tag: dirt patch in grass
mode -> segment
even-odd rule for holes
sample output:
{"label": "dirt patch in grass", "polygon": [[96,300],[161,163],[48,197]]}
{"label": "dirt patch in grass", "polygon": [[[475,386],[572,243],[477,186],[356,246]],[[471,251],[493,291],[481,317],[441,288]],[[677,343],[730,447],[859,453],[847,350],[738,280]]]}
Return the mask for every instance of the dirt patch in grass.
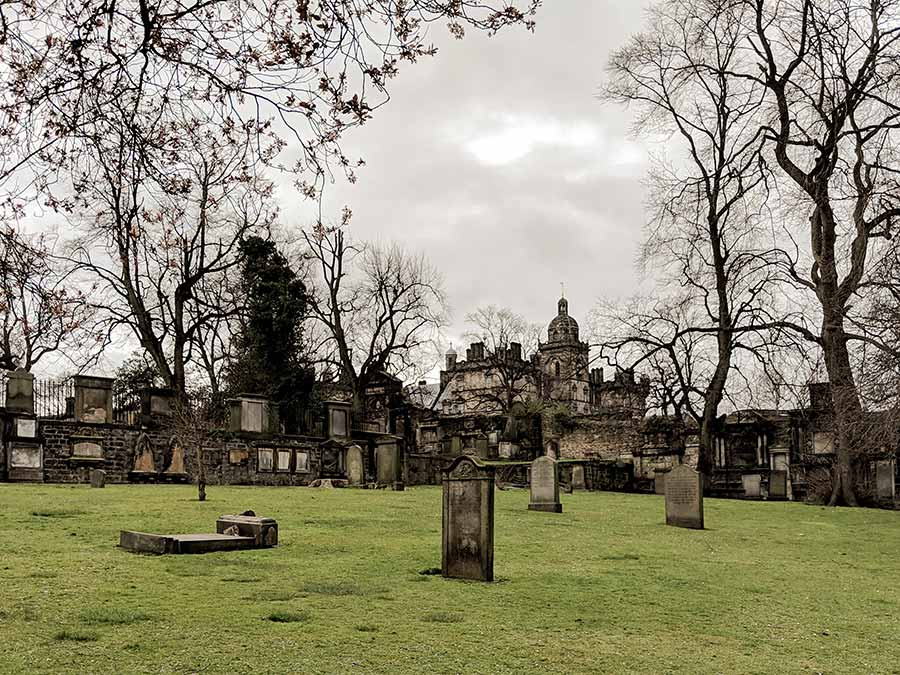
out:
{"label": "dirt patch in grass", "polygon": [[299,590],[304,593],[323,595],[339,596],[358,595],[364,595],[368,593],[357,585],[349,582],[304,582]]}
{"label": "dirt patch in grass", "polygon": [[85,512],[80,510],[41,510],[37,511],[32,511],[31,515],[35,517],[44,518],[70,518],[80,516],[85,514]]}
{"label": "dirt patch in grass", "polygon": [[73,630],[62,630],[57,632],[53,635],[53,639],[57,641],[88,642],[93,642],[99,640],[99,635],[93,632]]}
{"label": "dirt patch in grass", "polygon": [[80,619],[82,623],[90,625],[126,625],[151,620],[153,617],[143,611],[131,609],[111,607],[99,607],[95,608],[85,608],[80,614]]}
{"label": "dirt patch in grass", "polygon": [[303,612],[280,611],[276,611],[267,615],[265,619],[272,622],[281,623],[289,623],[302,622],[308,620],[308,615]]}

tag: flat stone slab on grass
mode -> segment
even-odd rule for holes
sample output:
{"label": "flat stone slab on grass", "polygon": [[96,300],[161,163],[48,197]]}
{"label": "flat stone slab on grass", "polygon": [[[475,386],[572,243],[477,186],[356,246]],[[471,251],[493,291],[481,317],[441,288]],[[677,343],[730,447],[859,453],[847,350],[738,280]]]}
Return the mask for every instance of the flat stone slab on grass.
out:
{"label": "flat stone slab on grass", "polygon": [[248,537],[219,534],[192,534],[166,535],[128,531],[121,531],[120,536],[120,547],[133,552],[155,554],[195,554],[221,551],[242,550],[259,548],[254,537]]}

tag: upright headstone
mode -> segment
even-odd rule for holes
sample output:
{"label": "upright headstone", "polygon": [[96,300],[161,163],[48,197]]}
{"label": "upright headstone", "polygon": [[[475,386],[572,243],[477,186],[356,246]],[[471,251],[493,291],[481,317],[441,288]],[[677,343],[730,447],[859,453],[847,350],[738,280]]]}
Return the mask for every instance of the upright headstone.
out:
{"label": "upright headstone", "polygon": [[895,499],[895,459],[877,461],[876,467],[876,495],[879,500],[892,501]]}
{"label": "upright headstone", "polygon": [[746,474],[742,475],[742,485],[744,492],[744,497],[750,499],[759,499],[761,496],[761,478],[760,474],[756,473],[754,474]]}
{"label": "upright headstone", "polygon": [[531,464],[530,477],[530,497],[529,510],[544,511],[562,513],[562,506],[559,500],[559,484],[557,466],[557,461],[547,456],[536,458]]}
{"label": "upright headstone", "polygon": [[787,471],[781,470],[770,471],[769,480],[769,499],[773,499],[775,500],[787,498]]}
{"label": "upright headstone", "polygon": [[573,490],[586,490],[585,473],[584,466],[580,464],[572,466],[572,474],[571,485]]}
{"label": "upright headstone", "polygon": [[143,431],[137,438],[135,442],[134,459],[132,474],[151,474],[156,472],[152,445],[148,435]]}
{"label": "upright headstone", "polygon": [[494,469],[478,462],[470,456],[460,456],[443,472],[442,547],[442,575],[446,577],[488,581],[493,581],[494,480]]}
{"label": "upright headstone", "polygon": [[668,471],[664,469],[654,469],[654,493],[660,495],[665,495],[665,478]]}
{"label": "upright headstone", "polygon": [[378,441],[376,448],[376,465],[377,483],[386,486],[394,486],[394,484],[401,480],[399,448],[397,441],[392,439],[382,441]]}
{"label": "upright headstone", "polygon": [[348,484],[351,486],[358,486],[364,484],[365,480],[364,467],[364,462],[362,449],[357,445],[352,445],[347,449],[346,460],[346,470],[348,478]]}
{"label": "upright headstone", "polygon": [[703,510],[702,475],[688,466],[682,464],[674,468],[665,475],[665,492],[666,524],[674,526],[696,529],[703,529],[704,525]]}
{"label": "upright headstone", "polygon": [[34,414],[34,375],[21,367],[15,370],[8,372],[7,377],[6,408],[8,412]]}
{"label": "upright headstone", "polygon": [[91,480],[90,484],[92,488],[104,488],[106,480],[106,472],[101,469],[95,469],[91,471]]}

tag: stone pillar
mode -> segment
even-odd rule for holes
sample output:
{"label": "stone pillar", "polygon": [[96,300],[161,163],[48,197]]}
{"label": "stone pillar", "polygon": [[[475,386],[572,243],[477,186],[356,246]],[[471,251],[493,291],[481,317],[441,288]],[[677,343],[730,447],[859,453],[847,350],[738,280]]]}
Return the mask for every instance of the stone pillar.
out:
{"label": "stone pillar", "polygon": [[7,376],[6,409],[10,412],[17,413],[34,414],[34,375],[21,368],[19,368],[14,371],[10,371]]}
{"label": "stone pillar", "polygon": [[489,581],[493,581],[494,525],[494,468],[482,464],[470,456],[460,456],[443,472],[442,545],[442,559],[441,570],[444,577]]}
{"label": "stone pillar", "polygon": [[113,409],[112,392],[114,378],[77,375],[74,379],[75,401],[75,420],[79,422],[102,423],[113,423]]}

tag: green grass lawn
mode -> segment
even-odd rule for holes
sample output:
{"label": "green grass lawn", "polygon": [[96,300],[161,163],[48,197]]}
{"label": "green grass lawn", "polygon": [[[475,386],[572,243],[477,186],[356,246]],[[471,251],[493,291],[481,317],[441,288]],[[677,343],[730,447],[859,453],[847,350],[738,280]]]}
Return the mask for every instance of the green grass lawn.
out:
{"label": "green grass lawn", "polygon": [[[0,669],[4,672],[152,673],[293,672],[545,672],[900,673],[900,512],[830,509],[799,504],[706,500],[706,532],[665,527],[662,496],[601,493],[563,495],[564,514],[527,512],[527,491],[497,492],[495,583],[462,582],[419,573],[440,565],[441,489],[415,488],[402,492],[284,488],[209,487],[209,501],[198,503],[192,486],[36,486],[0,484]],[[216,516],[250,509],[279,521],[281,545],[274,549],[189,556],[140,556],[117,549],[119,529],[172,533],[213,531]]]}

